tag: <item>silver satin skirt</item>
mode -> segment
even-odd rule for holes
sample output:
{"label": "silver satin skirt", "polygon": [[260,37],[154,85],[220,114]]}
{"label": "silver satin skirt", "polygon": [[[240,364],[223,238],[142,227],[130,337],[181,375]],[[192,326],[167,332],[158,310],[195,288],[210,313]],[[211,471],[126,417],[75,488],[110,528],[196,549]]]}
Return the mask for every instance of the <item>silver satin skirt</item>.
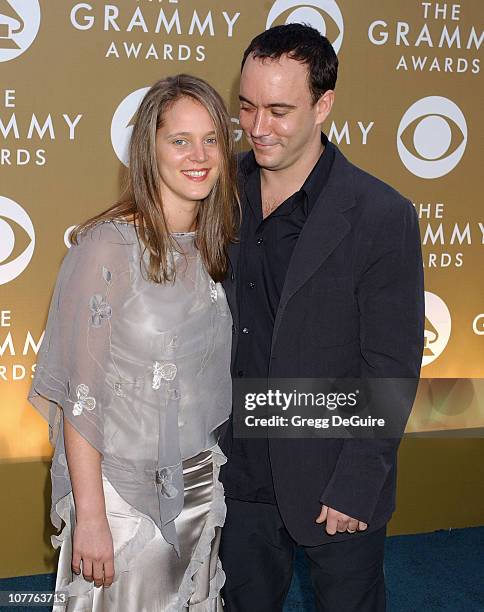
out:
{"label": "silver satin skirt", "polygon": [[56,591],[68,593],[68,605],[54,606],[53,612],[173,612],[177,611],[204,612],[219,612],[223,610],[220,590],[226,580],[218,556],[220,533],[225,517],[225,505],[222,486],[218,479],[219,469],[225,458],[217,446],[183,462],[184,492],[184,508],[175,521],[180,544],[180,558],[164,538],[152,519],[141,513],[123,500],[103,474],[103,482],[107,516],[114,543],[115,579],[109,588],[97,588],[91,583],[72,573],[72,526],[76,523],[72,492],[57,504],[58,510],[66,524],[60,535],[52,537],[53,545],[61,547],[57,572]]}

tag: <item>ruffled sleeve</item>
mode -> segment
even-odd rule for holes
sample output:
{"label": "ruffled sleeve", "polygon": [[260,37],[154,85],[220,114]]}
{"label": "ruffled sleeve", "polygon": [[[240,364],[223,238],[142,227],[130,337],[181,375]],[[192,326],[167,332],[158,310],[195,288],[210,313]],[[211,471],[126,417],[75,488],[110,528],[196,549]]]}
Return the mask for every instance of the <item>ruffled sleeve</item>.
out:
{"label": "ruffled sleeve", "polygon": [[55,503],[71,490],[71,486],[65,457],[62,414],[90,444],[102,454],[104,450],[104,419],[103,410],[109,389],[106,380],[106,372],[111,361],[110,341],[111,337],[111,320],[119,309],[129,283],[129,272],[125,239],[113,224],[105,223],[97,226],[80,237],[78,245],[73,245],[64,259],[57,280],[49,311],[45,335],[39,351],[35,375],[29,395],[29,400],[49,422],[49,438],[55,449],[51,473],[53,489],[51,518],[54,525],[60,528],[60,519],[55,512]]}

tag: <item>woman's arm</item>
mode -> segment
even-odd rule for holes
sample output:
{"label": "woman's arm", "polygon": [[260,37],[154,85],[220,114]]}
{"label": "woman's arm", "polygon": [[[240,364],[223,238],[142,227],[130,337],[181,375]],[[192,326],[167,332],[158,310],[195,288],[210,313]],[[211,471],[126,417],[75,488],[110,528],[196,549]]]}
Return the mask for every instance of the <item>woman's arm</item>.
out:
{"label": "woman's arm", "polygon": [[84,578],[89,581],[94,580],[95,586],[111,586],[114,576],[114,557],[112,537],[106,515],[101,466],[101,455],[73,426],[68,419],[64,417],[64,432],[66,453],[76,509],[76,525],[74,526],[72,568],[74,573],[79,574],[81,558]]}
{"label": "woman's arm", "polygon": [[[77,244],[73,244],[66,254],[59,273],[51,303],[44,337],[38,354],[36,370],[29,399],[49,421],[54,444],[65,445],[69,474],[65,473],[60,462],[54,469],[52,520],[56,527],[61,527],[61,518],[54,507],[71,485],[76,509],[76,519],[73,525],[73,570],[98,585],[110,586],[114,575],[113,545],[105,507],[101,463],[104,448],[105,408],[111,398],[106,376],[111,360],[110,329],[109,320],[130,289],[128,251],[118,229],[107,222],[82,233]],[[64,432],[58,426],[59,417],[63,419]],[[64,442],[58,438],[63,434]]]}

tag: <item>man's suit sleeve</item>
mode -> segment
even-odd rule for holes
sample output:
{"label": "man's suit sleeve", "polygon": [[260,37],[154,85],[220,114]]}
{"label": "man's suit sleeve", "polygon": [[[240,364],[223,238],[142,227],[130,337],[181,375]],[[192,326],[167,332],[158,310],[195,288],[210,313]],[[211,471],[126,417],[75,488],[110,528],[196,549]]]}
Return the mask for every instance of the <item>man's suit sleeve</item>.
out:
{"label": "man's suit sleeve", "polygon": [[[400,198],[389,209],[375,234],[370,250],[371,255],[365,264],[357,289],[357,297],[360,316],[360,346],[362,362],[361,378],[395,379],[402,378],[418,380],[423,349],[424,309],[423,271],[419,228],[417,214],[410,202]],[[357,439],[345,440],[334,472],[320,499],[321,503],[366,523],[370,523],[382,489],[389,474],[396,461],[396,455],[400,439]],[[414,399],[413,395],[398,403],[398,410],[403,411],[404,423],[408,419]]]}

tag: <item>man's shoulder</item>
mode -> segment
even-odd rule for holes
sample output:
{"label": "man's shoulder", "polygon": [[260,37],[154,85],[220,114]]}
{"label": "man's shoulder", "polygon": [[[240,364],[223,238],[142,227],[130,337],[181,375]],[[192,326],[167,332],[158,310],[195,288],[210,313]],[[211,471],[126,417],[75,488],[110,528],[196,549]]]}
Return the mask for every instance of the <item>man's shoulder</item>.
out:
{"label": "man's shoulder", "polygon": [[377,216],[390,214],[392,213],[398,216],[407,214],[410,210],[413,214],[415,211],[411,201],[391,185],[348,160],[340,153],[342,158],[341,163],[345,165],[352,177],[352,183],[355,197],[357,204],[364,207],[368,213]]}

